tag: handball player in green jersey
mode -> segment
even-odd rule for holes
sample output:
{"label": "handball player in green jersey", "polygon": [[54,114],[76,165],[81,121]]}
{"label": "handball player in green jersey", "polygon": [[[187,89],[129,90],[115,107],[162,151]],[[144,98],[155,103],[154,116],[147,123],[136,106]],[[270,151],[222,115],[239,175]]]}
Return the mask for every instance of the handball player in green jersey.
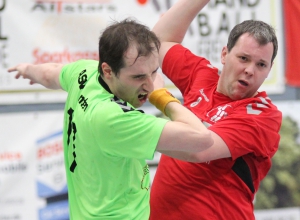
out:
{"label": "handball player in green jersey", "polygon": [[[132,19],[126,19],[120,22],[113,23],[104,30],[99,41],[99,61],[91,60],[79,60],[70,64],[48,63],[35,65],[23,63],[9,69],[8,72],[16,72],[16,78],[22,77],[30,80],[30,84],[38,83],[49,89],[63,89],[68,93],[64,113],[64,154],[69,197],[70,219],[86,220],[93,219],[114,219],[125,220],[130,219],[145,220],[149,218],[149,189],[150,183],[149,170],[146,161],[152,159],[156,150],[167,154],[176,151],[176,158],[189,161],[194,161],[194,156],[199,152],[208,148],[213,144],[211,134],[196,116],[180,104],[163,86],[162,76],[157,73],[159,66],[158,54],[160,43],[156,35],[145,26],[140,24]],[[169,120],[155,117],[137,109],[148,100],[171,119]]]}

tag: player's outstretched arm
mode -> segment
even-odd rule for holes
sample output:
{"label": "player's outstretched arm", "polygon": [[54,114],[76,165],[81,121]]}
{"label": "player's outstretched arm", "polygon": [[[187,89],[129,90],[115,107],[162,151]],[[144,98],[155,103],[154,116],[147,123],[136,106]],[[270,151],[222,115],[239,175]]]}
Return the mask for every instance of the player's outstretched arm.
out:
{"label": "player's outstretched arm", "polygon": [[189,152],[170,150],[159,150],[160,153],[167,155],[171,157],[186,161],[191,162],[201,163],[223,158],[229,158],[231,157],[231,153],[227,145],[220,136],[212,131],[210,131],[212,139],[213,139],[213,145],[208,148],[205,150],[198,152]]}
{"label": "player's outstretched arm", "polygon": [[16,74],[15,78],[18,79],[21,77],[26,78],[24,79],[29,79],[31,85],[36,83],[40,84],[49,89],[61,89],[61,86],[59,82],[59,75],[63,66],[63,64],[53,63],[37,64],[37,65],[26,63],[22,63],[8,69],[8,72],[16,72]]}

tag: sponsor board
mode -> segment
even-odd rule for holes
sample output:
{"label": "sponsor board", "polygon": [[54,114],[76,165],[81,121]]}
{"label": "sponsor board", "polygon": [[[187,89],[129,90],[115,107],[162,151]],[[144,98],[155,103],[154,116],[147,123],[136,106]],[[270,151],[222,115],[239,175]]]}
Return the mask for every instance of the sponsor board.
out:
{"label": "sponsor board", "polygon": [[[18,0],[3,0],[0,4],[0,104],[42,103],[65,102],[66,93],[59,91],[50,91],[39,85],[29,85],[28,80],[14,80],[14,73],[8,73],[6,69],[22,62],[27,62],[35,64],[49,62],[59,62],[66,63],[82,59],[98,59],[98,40],[102,30],[113,21],[131,17],[152,28],[162,14],[176,2],[176,0],[93,0],[82,1],[72,0],[41,1],[35,0],[23,0],[21,5]],[[194,20],[185,37],[183,44],[198,55],[207,57],[213,65],[221,69],[220,55],[222,47],[226,45],[228,34],[234,25],[246,19],[259,19],[269,23],[274,26],[277,32],[279,43],[279,51],[270,74],[261,88],[271,94],[279,94],[284,92],[284,47],[282,25],[282,9],[280,0],[248,0],[244,1],[210,1]],[[166,87],[170,89],[175,96],[181,96],[175,86],[166,77]]]}

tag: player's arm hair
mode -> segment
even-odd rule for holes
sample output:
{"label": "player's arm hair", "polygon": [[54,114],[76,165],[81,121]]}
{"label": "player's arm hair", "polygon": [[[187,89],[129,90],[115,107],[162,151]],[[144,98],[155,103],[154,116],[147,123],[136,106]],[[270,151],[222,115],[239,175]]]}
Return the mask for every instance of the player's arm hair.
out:
{"label": "player's arm hair", "polygon": [[197,152],[202,151],[210,147],[213,143],[210,132],[196,116],[189,110],[185,107],[181,105],[180,101],[176,98],[166,89],[162,88],[153,91],[149,96],[149,102],[155,106],[167,116],[172,120],[167,122],[165,126],[162,131],[161,135],[156,148],[157,151],[163,150],[168,151],[170,150],[192,152]]}
{"label": "player's arm hair", "polygon": [[8,72],[17,72],[15,77],[18,79],[18,78],[22,77],[30,80],[30,84],[40,84],[45,87],[49,89],[61,89],[61,86],[59,80],[59,76],[63,66],[63,64],[55,63],[33,64],[25,63],[21,63],[14,67],[8,69]]}
{"label": "player's arm hair", "polygon": [[203,124],[192,112],[180,104],[176,102],[171,102],[167,104],[165,111],[167,115],[172,121],[167,122],[162,132],[156,148],[157,151],[178,151],[195,152],[199,152],[204,150],[208,148],[213,145],[213,140],[211,136],[211,132]]}

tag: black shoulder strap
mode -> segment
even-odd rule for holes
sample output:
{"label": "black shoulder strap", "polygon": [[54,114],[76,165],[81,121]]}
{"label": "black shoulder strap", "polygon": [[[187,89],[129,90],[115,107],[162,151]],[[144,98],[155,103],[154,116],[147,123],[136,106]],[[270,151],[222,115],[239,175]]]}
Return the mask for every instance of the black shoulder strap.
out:
{"label": "black shoulder strap", "polygon": [[[117,103],[122,109],[125,113],[131,111],[138,111],[142,113],[144,113],[144,111],[142,110],[135,109],[127,105],[127,102],[124,101],[120,99],[116,96],[114,94],[114,97],[110,99],[112,100],[110,101]],[[100,74],[99,73],[98,80],[99,82],[105,90],[106,90],[110,93],[113,94],[108,86],[102,78]]]}
{"label": "black shoulder strap", "polygon": [[250,169],[245,161],[242,157],[238,157],[240,158],[237,158],[232,168],[232,169],[243,181],[248,187],[251,191],[253,193],[255,192],[255,188],[254,187],[252,178],[251,174]]}
{"label": "black shoulder strap", "polygon": [[111,101],[116,103],[121,107],[124,112],[134,111],[138,111],[142,113],[144,113],[144,111],[142,110],[138,110],[131,107],[126,104],[128,103],[124,101],[115,96],[112,99],[111,97]]}

